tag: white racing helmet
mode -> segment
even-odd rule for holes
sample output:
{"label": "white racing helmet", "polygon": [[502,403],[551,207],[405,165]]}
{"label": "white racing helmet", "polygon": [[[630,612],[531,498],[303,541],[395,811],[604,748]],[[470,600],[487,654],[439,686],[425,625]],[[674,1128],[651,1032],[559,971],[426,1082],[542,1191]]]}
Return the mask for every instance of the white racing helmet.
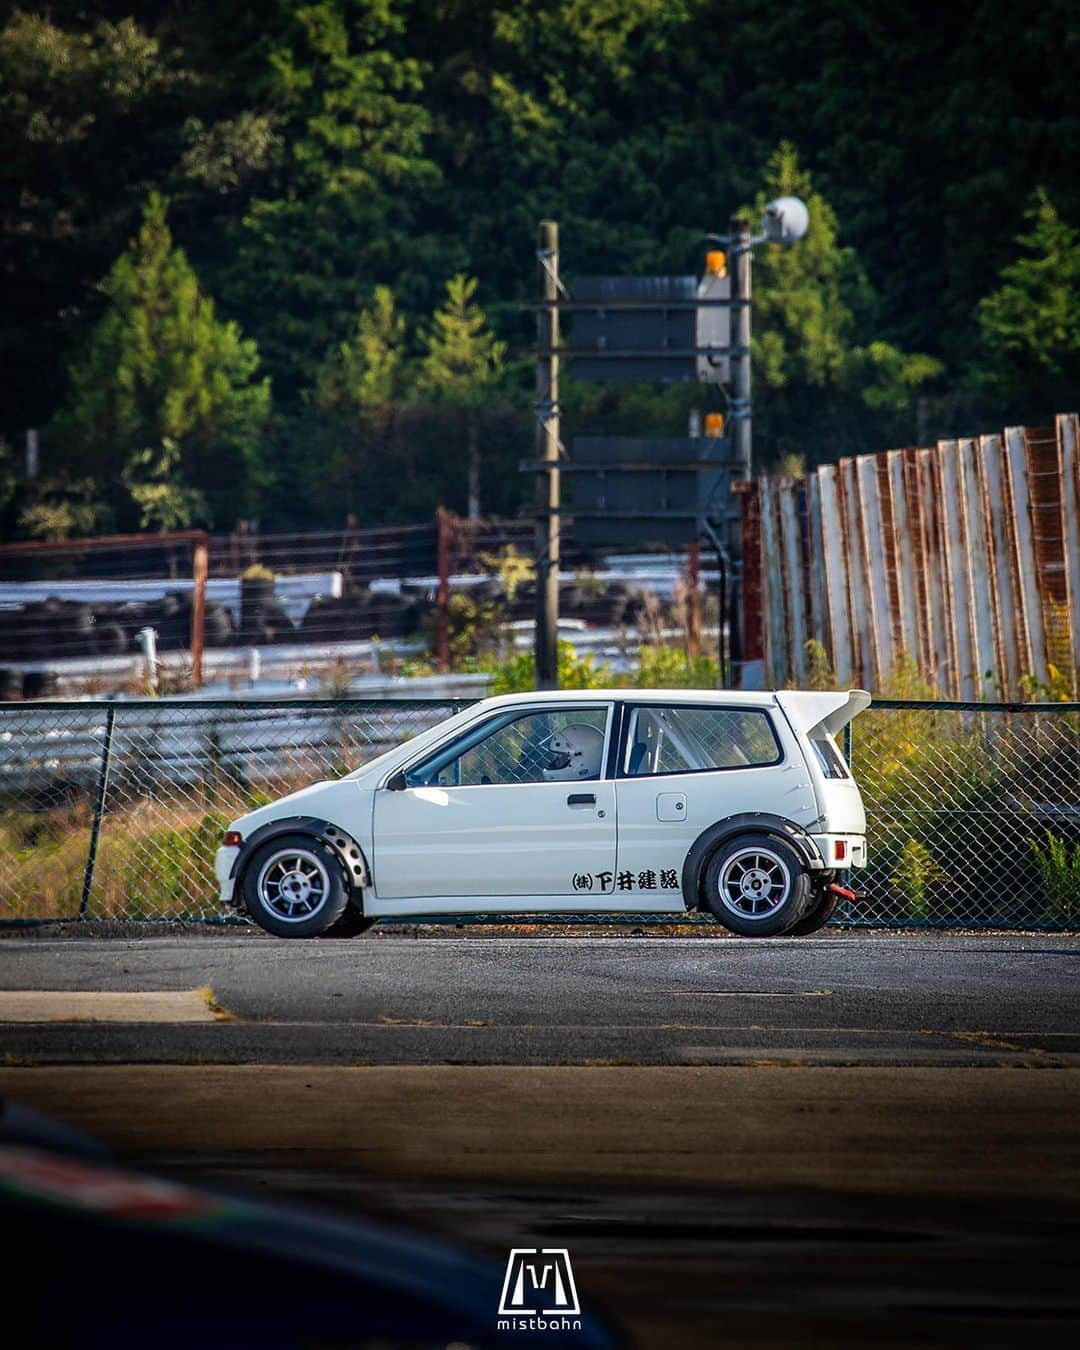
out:
{"label": "white racing helmet", "polygon": [[572,724],[553,734],[547,742],[547,751],[550,756],[549,765],[542,771],[544,780],[551,782],[598,778],[600,774],[603,745],[603,735],[597,729],[586,724]]}

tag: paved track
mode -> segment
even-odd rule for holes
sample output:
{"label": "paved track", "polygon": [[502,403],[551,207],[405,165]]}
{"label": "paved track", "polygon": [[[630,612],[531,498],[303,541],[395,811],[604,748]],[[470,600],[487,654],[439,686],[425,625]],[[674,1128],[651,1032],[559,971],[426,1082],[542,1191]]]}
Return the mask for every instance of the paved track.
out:
{"label": "paved track", "polygon": [[[0,942],[0,991],[55,991],[47,1001],[10,997],[7,1007],[65,1016],[64,992],[190,994],[145,1003],[146,1022],[4,1022],[0,1003],[0,1091],[82,1126],[135,1162],[384,1217],[474,1245],[500,1261],[511,1246],[569,1246],[583,1296],[604,1309],[634,1347],[845,1347],[1074,1347],[1080,1340],[1080,1302],[1075,1275],[1080,1247],[1080,937],[1010,935],[829,933],[808,939],[747,942],[712,937],[596,936],[570,929],[564,937],[367,937],[352,942],[284,943],[248,933],[97,940],[14,939]],[[192,1013],[194,989],[218,1020],[151,1020]],[[67,1003],[68,1016],[97,1015],[85,997]]]}
{"label": "paved track", "polygon": [[161,1062],[196,1058],[203,1062],[360,1064],[613,1062],[664,1064],[732,1064],[768,1061],[842,1065],[1080,1064],[1080,937],[838,933],[807,938],[760,941],[668,937],[362,938],[346,942],[284,942],[247,934],[122,940],[13,940],[0,942],[0,990],[177,991],[207,988],[230,1020],[172,1025],[148,1010],[146,1024],[117,1025],[83,1020],[0,1026],[0,1054],[35,1062]]}

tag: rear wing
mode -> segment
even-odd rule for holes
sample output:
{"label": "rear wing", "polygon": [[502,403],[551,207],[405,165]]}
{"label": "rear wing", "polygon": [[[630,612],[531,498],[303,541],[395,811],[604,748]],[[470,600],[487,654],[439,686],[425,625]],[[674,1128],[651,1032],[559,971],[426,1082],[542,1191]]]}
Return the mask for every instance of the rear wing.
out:
{"label": "rear wing", "polygon": [[835,736],[872,702],[871,695],[863,690],[835,691],[811,691],[785,690],[776,692],[776,700],[796,732],[810,736],[827,734]]}

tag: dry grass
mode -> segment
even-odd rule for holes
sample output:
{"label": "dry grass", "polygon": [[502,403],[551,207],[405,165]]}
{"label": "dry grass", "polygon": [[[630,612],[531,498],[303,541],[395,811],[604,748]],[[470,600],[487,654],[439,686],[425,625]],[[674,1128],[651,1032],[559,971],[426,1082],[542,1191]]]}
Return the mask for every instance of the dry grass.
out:
{"label": "dry grass", "polygon": [[[101,828],[87,918],[145,919],[211,917],[220,912],[212,858],[222,831],[224,817],[191,804],[145,801],[126,811],[107,813]],[[41,813],[7,812],[0,823],[0,919],[69,919],[79,914],[91,833],[88,811],[67,809]]]}

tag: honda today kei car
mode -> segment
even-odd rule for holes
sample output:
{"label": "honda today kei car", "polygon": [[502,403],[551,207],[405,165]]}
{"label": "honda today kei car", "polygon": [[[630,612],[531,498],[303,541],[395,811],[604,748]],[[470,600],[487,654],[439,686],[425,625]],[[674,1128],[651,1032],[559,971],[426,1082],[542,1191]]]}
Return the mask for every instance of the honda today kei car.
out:
{"label": "honda today kei car", "polygon": [[233,821],[215,860],[222,898],[280,937],[360,933],[380,917],[497,912],[709,912],[734,933],[751,936],[811,933],[826,923],[846,889],[835,880],[839,871],[866,866],[865,816],[860,794],[834,738],[872,700],[866,692],[621,691],[541,692],[485,699],[337,781],[320,782]]}

